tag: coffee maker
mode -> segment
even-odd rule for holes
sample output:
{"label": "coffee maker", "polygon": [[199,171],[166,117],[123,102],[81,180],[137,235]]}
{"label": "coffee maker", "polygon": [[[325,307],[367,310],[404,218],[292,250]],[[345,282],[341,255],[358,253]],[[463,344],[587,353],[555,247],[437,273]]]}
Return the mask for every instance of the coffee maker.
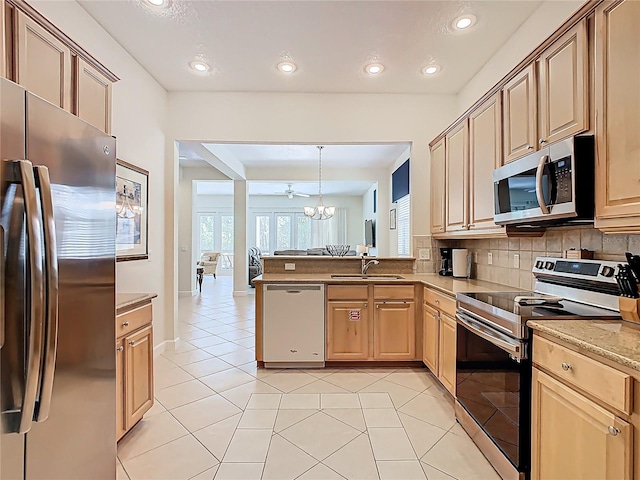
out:
{"label": "coffee maker", "polygon": [[453,249],[449,247],[441,248],[440,249],[441,264],[441,268],[438,273],[442,276],[452,276],[453,274],[452,251]]}

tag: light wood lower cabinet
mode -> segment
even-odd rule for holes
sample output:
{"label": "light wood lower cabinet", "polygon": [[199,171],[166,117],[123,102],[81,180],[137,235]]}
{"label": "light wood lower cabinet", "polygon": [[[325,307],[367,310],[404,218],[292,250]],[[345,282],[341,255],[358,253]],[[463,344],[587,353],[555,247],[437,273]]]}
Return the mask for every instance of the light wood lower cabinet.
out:
{"label": "light wood lower cabinet", "polygon": [[428,368],[437,375],[438,374],[439,344],[439,328],[440,322],[439,313],[436,309],[432,308],[425,302],[423,305],[423,361]]}
{"label": "light wood lower cabinet", "polygon": [[369,356],[369,335],[368,331],[369,319],[368,301],[328,301],[327,306],[326,321],[327,343],[326,360],[367,360]]}
{"label": "light wood lower cabinet", "polygon": [[[134,426],[153,405],[154,401],[153,362],[153,336],[151,310],[150,304],[134,309],[116,317],[117,326],[116,331],[120,332],[116,345],[116,436],[118,440]],[[145,324],[140,324],[142,318],[146,319]]]}
{"label": "light wood lower cabinet", "polygon": [[456,378],[456,324],[455,320],[445,314],[440,314],[439,358],[439,371],[438,378],[451,394],[455,396]]}
{"label": "light wood lower cabinet", "polygon": [[633,430],[630,424],[535,367],[533,373],[532,426],[532,480],[555,479],[631,479],[633,464]]}
{"label": "light wood lower cabinet", "polygon": [[413,301],[393,301],[383,302],[375,302],[375,308],[373,321],[374,325],[374,360],[413,360],[415,356],[415,305]]}

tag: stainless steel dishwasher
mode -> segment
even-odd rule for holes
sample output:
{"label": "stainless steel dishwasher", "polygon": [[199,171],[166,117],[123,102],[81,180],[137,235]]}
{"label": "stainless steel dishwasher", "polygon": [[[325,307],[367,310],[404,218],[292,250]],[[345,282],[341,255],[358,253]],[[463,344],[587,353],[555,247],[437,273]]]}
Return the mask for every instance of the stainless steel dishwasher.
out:
{"label": "stainless steel dishwasher", "polygon": [[263,356],[265,367],[292,368],[309,366],[314,367],[324,367],[325,355],[325,300],[323,284],[263,284]]}

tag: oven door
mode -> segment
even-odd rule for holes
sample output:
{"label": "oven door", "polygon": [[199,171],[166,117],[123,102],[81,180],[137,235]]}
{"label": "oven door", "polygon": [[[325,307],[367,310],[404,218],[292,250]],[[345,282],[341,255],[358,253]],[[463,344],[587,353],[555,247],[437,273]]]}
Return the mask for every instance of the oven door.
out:
{"label": "oven door", "polygon": [[528,341],[515,339],[493,329],[474,315],[459,308],[456,317],[458,325],[457,334],[457,401],[519,472],[528,472],[530,460],[530,434],[531,366],[528,349]]}

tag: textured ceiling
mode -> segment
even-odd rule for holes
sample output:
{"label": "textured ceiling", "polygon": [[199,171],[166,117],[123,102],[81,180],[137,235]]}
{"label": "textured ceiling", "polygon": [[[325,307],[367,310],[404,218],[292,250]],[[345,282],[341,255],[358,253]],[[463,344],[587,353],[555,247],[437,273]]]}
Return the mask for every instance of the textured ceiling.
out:
{"label": "textured ceiling", "polygon": [[[312,92],[357,93],[457,93],[542,2],[525,0],[495,1],[491,0],[459,1],[204,1],[171,0],[170,8],[163,10],[151,7],[143,0],[80,0],[81,5],[169,91]],[[477,24],[468,31],[459,32],[452,28],[452,21],[463,12],[477,15]],[[212,70],[204,75],[193,72],[188,65],[198,55],[211,64]],[[299,69],[290,75],[281,74],[275,66],[286,57],[291,57]],[[375,59],[386,67],[380,76],[372,77],[364,73],[363,67]],[[442,65],[442,70],[431,78],[421,75],[421,68],[431,62]]]}

